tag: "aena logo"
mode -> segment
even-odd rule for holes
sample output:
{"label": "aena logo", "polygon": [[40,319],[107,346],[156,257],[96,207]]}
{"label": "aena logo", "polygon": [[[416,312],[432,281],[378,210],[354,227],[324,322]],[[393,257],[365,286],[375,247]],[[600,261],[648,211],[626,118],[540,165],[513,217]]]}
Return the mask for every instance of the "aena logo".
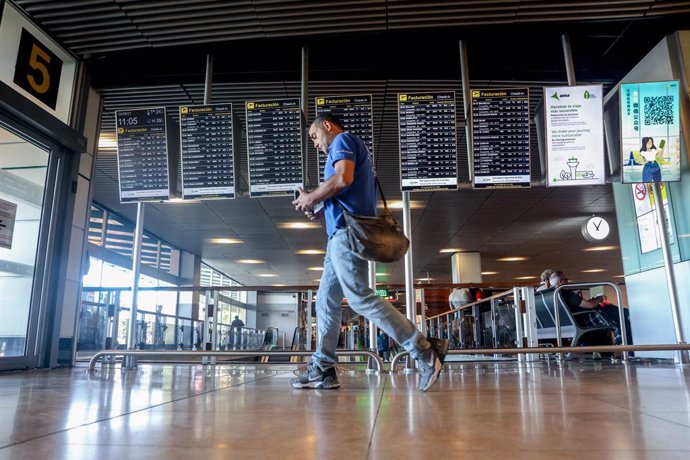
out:
{"label": "aena logo", "polygon": [[562,97],[563,98],[569,98],[570,96],[570,94],[566,93],[558,94],[555,90],[551,97],[552,98],[560,101]]}

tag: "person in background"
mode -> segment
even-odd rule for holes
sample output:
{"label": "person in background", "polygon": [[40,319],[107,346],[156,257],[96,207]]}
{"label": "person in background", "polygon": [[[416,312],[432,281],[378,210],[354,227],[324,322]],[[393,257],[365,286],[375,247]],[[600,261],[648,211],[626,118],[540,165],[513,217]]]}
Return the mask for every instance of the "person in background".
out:
{"label": "person in background", "polygon": [[241,348],[242,329],[245,325],[243,321],[239,317],[238,315],[235,315],[234,319],[231,323],[231,330],[233,331],[234,339],[236,340],[230,342],[233,346],[233,348],[237,349]]}
{"label": "person in background", "polygon": [[[622,338],[619,311],[620,311],[618,306],[608,303],[605,295],[600,295],[590,299],[583,299],[575,290],[564,289],[559,292],[571,312],[597,309],[612,328],[613,326],[616,336],[613,343],[618,344],[622,344]],[[568,283],[568,280],[560,270],[551,274],[550,279],[550,283],[554,288]],[[623,309],[625,323],[627,343],[632,345],[632,334],[628,308]]]}
{"label": "person in background", "polygon": [[552,269],[546,269],[541,273],[540,278],[540,285],[536,288],[536,292],[540,292],[547,289],[551,288],[550,279],[551,274],[554,272]]}
{"label": "person in background", "polygon": [[379,329],[379,334],[377,338],[377,347],[378,353],[384,361],[388,361],[390,358],[390,339],[388,335],[383,331]]}

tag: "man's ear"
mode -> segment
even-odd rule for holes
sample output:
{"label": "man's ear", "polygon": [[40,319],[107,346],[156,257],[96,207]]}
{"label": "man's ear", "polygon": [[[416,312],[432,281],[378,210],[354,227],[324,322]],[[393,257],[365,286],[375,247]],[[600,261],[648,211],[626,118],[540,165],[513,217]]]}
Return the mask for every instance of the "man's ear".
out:
{"label": "man's ear", "polygon": [[328,120],[324,120],[322,125],[325,131],[326,129],[327,133],[328,131],[329,133],[333,126]]}

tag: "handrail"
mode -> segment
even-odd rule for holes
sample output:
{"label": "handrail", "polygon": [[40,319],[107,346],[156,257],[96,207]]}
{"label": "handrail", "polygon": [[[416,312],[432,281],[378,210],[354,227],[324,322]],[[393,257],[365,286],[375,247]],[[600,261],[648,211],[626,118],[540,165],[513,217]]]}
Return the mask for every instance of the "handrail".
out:
{"label": "handrail", "polygon": [[[573,283],[571,284],[564,284],[556,287],[553,292],[554,310],[554,316],[556,328],[557,347],[562,347],[561,330],[559,308],[559,303],[557,295],[561,290],[573,288],[575,289],[591,287],[597,287],[606,285],[611,287],[615,290],[617,298],[617,305],[619,309],[619,317],[621,336],[621,342],[622,346],[628,345],[627,340],[627,328],[625,322],[623,306],[621,302],[622,298],[620,289],[612,282],[602,281],[604,282]],[[624,351],[623,357],[624,361],[628,359],[628,355],[627,351]],[[567,303],[563,308],[568,308]]]}
{"label": "handrail", "polygon": [[[548,347],[550,348],[538,347],[514,348],[508,349],[504,348],[478,349],[463,349],[449,350],[446,355],[470,355],[519,354],[523,353],[530,354],[561,353],[569,353],[574,351],[586,353],[591,352],[622,352],[626,354],[631,351],[667,351],[690,350],[690,344],[660,344],[656,345],[614,345],[584,346],[575,348],[569,347]],[[410,354],[406,350],[394,356],[391,362],[390,369],[393,373],[399,360]]]}
{"label": "handrail", "polygon": [[[97,352],[89,361],[88,372],[95,372],[95,367],[97,362],[101,357],[108,356],[155,356],[178,357],[201,357],[214,356],[218,357],[229,356],[240,357],[263,356],[313,356],[313,351],[266,351],[262,350],[252,351],[152,351],[130,350],[109,350]],[[379,373],[384,372],[384,365],[382,359],[375,353],[365,350],[341,350],[336,352],[336,356],[367,356],[374,360]]]}
{"label": "handrail", "polygon": [[425,318],[427,321],[446,315],[469,308],[473,306],[490,300],[508,295],[513,293],[512,289],[510,290],[501,292],[492,296],[481,299],[449,310],[440,314],[430,317]]}

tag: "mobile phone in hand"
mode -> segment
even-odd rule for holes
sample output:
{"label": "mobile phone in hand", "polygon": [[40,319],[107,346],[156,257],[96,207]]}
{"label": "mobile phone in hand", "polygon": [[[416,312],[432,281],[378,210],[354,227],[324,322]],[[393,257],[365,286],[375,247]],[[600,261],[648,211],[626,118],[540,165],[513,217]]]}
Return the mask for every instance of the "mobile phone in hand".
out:
{"label": "mobile phone in hand", "polygon": [[665,139],[662,139],[659,144],[659,148],[662,149],[664,148],[666,142]]}
{"label": "mobile phone in hand", "polygon": [[324,207],[324,203],[323,202],[319,202],[314,205],[312,212],[315,214],[319,213]]}

